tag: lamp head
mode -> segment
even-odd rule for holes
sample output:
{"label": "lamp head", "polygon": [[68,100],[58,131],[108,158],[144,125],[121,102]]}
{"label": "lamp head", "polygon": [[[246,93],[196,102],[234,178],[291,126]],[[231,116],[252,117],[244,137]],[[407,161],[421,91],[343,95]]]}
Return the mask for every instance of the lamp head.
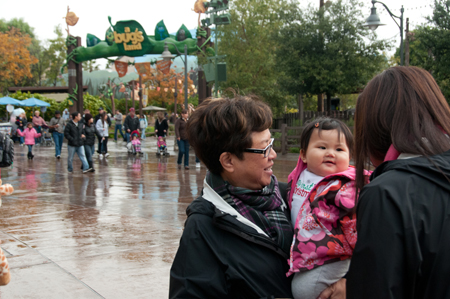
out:
{"label": "lamp head", "polygon": [[367,27],[372,30],[376,30],[378,26],[381,26],[386,25],[381,23],[379,15],[377,13],[376,8],[373,4],[373,6],[371,9],[371,15],[366,19],[366,23],[363,26]]}
{"label": "lamp head", "polygon": [[174,57],[168,49],[168,47],[167,43],[165,43],[164,50],[160,57],[165,61],[168,61],[174,58],[175,56]]}

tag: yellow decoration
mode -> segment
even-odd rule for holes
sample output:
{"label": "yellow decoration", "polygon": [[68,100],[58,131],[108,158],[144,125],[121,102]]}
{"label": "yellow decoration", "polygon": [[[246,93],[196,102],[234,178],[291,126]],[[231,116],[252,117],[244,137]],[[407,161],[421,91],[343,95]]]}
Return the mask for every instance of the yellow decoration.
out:
{"label": "yellow decoration", "polygon": [[70,35],[69,30],[69,26],[75,26],[77,23],[79,19],[74,12],[70,12],[69,6],[68,5],[66,17],[63,17],[63,19],[66,19],[67,28],[66,30],[69,35]]}

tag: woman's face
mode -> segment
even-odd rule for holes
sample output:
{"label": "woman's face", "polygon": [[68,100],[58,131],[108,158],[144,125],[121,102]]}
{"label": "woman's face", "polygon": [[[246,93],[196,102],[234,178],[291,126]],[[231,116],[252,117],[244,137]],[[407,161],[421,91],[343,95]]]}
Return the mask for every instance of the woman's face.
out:
{"label": "woman's face", "polygon": [[[260,190],[270,184],[272,173],[273,175],[272,167],[274,163],[274,159],[278,156],[273,148],[272,148],[269,155],[265,158],[263,154],[244,152],[242,160],[235,159],[234,172],[230,174],[233,185],[253,190]],[[270,144],[271,134],[269,129],[261,132],[252,132],[252,149],[264,149]]]}
{"label": "woman's face", "polygon": [[93,123],[94,119],[92,118],[90,118],[88,122],[89,126],[90,125]]}

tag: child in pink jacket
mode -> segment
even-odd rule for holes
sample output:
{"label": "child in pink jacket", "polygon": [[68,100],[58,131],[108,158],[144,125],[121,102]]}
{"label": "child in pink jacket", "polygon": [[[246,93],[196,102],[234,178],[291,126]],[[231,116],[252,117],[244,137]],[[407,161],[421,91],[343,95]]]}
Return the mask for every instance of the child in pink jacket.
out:
{"label": "child in pink jacket", "polygon": [[34,155],[32,153],[32,148],[35,143],[35,138],[39,138],[41,135],[41,133],[37,133],[35,129],[34,130],[33,125],[30,121],[27,125],[27,127],[23,132],[19,130],[17,130],[17,132],[21,137],[25,137],[25,143],[28,147],[28,159],[33,159]]}
{"label": "child in pink jacket", "polygon": [[291,213],[291,219],[294,229],[294,238],[290,252],[290,269],[286,276],[295,274],[292,283],[292,292],[295,298],[315,299],[326,288],[340,279],[347,273],[356,239],[355,168],[349,165],[353,143],[352,133],[344,123],[338,120],[327,118],[320,118],[305,126],[301,138],[301,149],[299,161],[295,169],[288,177],[291,187],[288,197]]}

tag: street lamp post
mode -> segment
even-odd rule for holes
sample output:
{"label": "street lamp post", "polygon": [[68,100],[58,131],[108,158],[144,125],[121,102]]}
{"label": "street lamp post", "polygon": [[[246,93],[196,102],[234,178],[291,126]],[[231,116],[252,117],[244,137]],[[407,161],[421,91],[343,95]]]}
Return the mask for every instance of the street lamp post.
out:
{"label": "street lamp post", "polygon": [[[403,41],[403,17],[404,9],[402,5],[400,12],[401,12],[401,15],[399,16],[394,15],[385,4],[379,1],[373,0],[372,1],[373,6],[371,9],[371,14],[366,20],[366,24],[365,22],[364,26],[368,27],[372,30],[376,30],[378,26],[386,25],[380,22],[380,18],[377,13],[376,10],[375,3],[379,3],[383,5],[392,18],[399,28],[400,30],[401,43],[400,44],[400,65],[404,65]],[[400,26],[398,23],[395,19],[396,18],[400,20]]]}
{"label": "street lamp post", "polygon": [[168,45],[166,44],[172,44],[179,55],[183,55],[184,54],[184,58],[185,82],[185,109],[188,109],[188,86],[187,67],[187,56],[188,54],[187,49],[187,45],[184,45],[184,53],[180,52],[174,43],[169,42],[165,42],[164,50],[161,56],[162,59],[163,57],[163,60],[169,60],[173,58],[174,57],[168,49]]}

